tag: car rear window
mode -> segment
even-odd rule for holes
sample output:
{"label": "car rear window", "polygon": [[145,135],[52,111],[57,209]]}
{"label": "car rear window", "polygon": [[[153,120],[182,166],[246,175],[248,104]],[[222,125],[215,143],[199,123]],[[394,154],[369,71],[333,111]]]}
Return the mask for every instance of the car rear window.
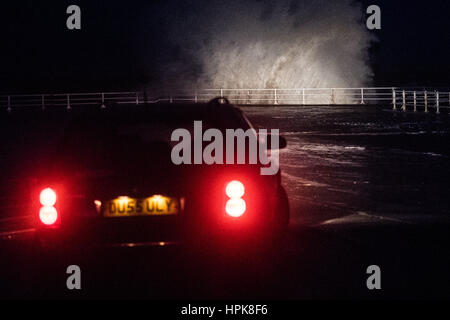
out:
{"label": "car rear window", "polygon": [[201,109],[196,112],[186,109],[172,109],[163,111],[110,114],[100,115],[90,118],[79,118],[74,120],[66,131],[59,153],[59,161],[74,164],[78,167],[93,169],[115,167],[132,163],[139,165],[139,159],[155,156],[165,156],[170,155],[171,147],[177,143],[171,141],[172,132],[176,129],[183,128],[191,132],[191,138],[194,138],[193,129],[194,121],[202,120],[203,132],[209,128],[216,128],[220,130],[240,128],[247,129],[248,125],[235,110],[230,111],[220,110],[214,113],[209,111],[204,113]]}

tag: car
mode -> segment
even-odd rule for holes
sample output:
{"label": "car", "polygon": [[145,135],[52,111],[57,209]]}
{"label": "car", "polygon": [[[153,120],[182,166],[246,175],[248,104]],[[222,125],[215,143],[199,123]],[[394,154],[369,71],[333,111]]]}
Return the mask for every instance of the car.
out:
{"label": "car", "polygon": [[[171,139],[171,133],[180,127],[192,132],[194,121],[202,121],[203,128],[214,128],[223,133],[227,128],[247,130],[253,128],[243,111],[222,98],[205,103],[165,103],[138,105],[124,105],[84,110],[74,109],[58,118],[64,123],[64,130],[60,137],[55,151],[39,160],[39,173],[31,189],[31,209],[36,230],[36,240],[42,247],[59,245],[75,245],[83,247],[97,245],[155,245],[160,246],[178,244],[209,246],[238,246],[275,243],[285,236],[289,220],[289,204],[286,192],[281,184],[281,169],[275,175],[261,175],[262,163],[224,164],[177,164],[171,159],[174,143]],[[287,145],[285,139],[279,135],[281,149]]]}

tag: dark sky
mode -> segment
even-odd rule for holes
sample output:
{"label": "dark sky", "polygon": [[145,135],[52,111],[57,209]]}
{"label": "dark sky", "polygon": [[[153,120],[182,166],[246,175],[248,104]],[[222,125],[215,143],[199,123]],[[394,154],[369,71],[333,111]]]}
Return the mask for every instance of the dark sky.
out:
{"label": "dark sky", "polygon": [[449,59],[450,53],[450,21],[449,17],[450,1],[440,0],[402,1],[394,0],[376,1],[364,0],[363,3],[370,4],[378,3],[382,10],[382,29],[375,32],[380,41],[372,46],[372,65],[378,85],[391,85],[450,86],[450,63]]}
{"label": "dark sky", "polygon": [[[175,8],[181,12],[190,10],[189,1],[166,0],[162,1],[27,1],[20,0],[2,4],[0,16],[1,51],[0,68],[0,90],[4,93],[22,93],[113,90],[133,90],[156,85],[165,73],[163,66],[174,61],[182,65],[190,65],[189,57],[184,56],[182,48],[171,42],[167,35],[167,23],[176,25],[177,21],[166,21],[167,12]],[[365,5],[378,4],[382,10],[382,30],[374,32],[379,40],[371,46],[370,63],[375,74],[374,85],[450,86],[450,21],[448,17],[450,6],[446,0],[412,1],[371,1],[361,0]],[[78,4],[82,10],[82,30],[72,32],[66,28],[66,7],[71,4]],[[192,64],[193,69],[199,67]]]}

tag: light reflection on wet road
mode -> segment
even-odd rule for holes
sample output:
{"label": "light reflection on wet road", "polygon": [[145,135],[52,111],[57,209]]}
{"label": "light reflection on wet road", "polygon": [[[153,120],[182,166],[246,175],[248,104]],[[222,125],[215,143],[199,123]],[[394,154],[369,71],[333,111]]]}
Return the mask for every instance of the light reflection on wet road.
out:
{"label": "light reflection on wet road", "polygon": [[[333,218],[332,223],[355,221],[350,217],[358,217],[356,221],[373,223],[390,221],[405,222],[418,222],[448,219],[450,203],[446,194],[449,189],[446,181],[450,181],[450,163],[448,119],[444,117],[440,118],[433,115],[419,115],[387,112],[390,107],[375,107],[357,106],[349,107],[327,106],[312,106],[308,107],[242,107],[256,128],[278,128],[288,141],[288,147],[280,152],[280,162],[283,172],[283,182],[288,192],[292,210],[292,222],[300,224],[318,224]],[[351,219],[334,219],[347,216]]]}

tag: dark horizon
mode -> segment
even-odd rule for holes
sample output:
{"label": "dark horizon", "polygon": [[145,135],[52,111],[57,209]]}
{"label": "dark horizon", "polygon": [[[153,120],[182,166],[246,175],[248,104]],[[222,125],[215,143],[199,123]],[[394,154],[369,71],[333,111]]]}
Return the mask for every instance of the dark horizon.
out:
{"label": "dark horizon", "polygon": [[[37,4],[33,1],[24,1],[14,4],[8,4],[2,11],[1,21],[3,58],[1,64],[0,89],[1,93],[20,93],[129,90],[165,89],[170,85],[177,87],[193,80],[203,71],[196,58],[187,54],[185,48],[171,38],[168,29],[175,25],[195,7],[201,5],[201,1],[184,2],[175,0],[151,2],[136,1],[132,4],[110,2],[106,4],[77,1],[82,10],[82,29],[75,31],[66,30],[66,8],[73,2],[63,1]],[[435,0],[424,6],[420,3],[397,1],[393,3],[385,0],[376,2],[382,9],[382,30],[368,32],[377,38],[369,43],[368,62],[373,73],[372,86],[416,86],[439,87],[449,86],[450,65],[447,60],[449,55],[448,6],[447,1]],[[362,10],[372,3],[364,0],[354,2],[361,5]],[[169,20],[174,7],[180,20]],[[271,7],[272,1],[259,1],[264,6]],[[361,24],[365,24],[366,12],[361,12]],[[199,20],[200,30],[208,29],[208,24],[203,28]],[[184,75],[177,78],[177,73]]]}

